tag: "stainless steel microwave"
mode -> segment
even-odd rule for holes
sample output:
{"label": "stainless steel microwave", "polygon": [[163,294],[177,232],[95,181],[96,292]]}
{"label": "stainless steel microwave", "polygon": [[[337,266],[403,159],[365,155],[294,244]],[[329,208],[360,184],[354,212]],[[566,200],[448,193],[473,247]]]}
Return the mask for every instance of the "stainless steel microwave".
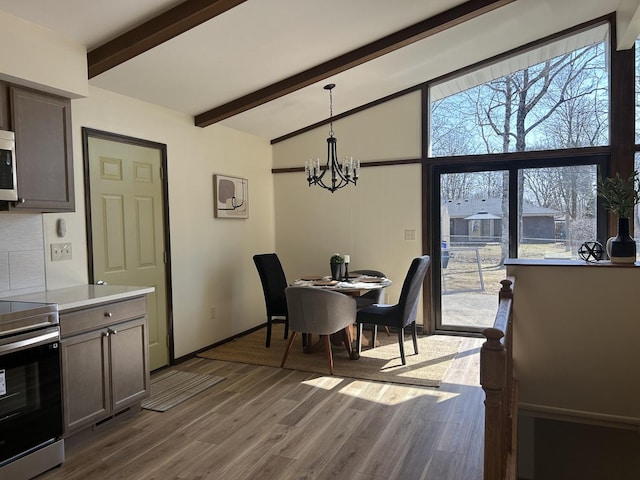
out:
{"label": "stainless steel microwave", "polygon": [[0,130],[0,200],[5,201],[18,201],[16,166],[15,143],[15,136],[13,132]]}

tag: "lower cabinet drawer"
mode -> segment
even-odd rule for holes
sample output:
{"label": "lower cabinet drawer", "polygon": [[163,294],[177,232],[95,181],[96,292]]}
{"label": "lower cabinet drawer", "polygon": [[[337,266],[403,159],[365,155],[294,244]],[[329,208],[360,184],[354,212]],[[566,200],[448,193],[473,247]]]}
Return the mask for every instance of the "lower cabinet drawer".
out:
{"label": "lower cabinet drawer", "polygon": [[64,337],[93,330],[104,327],[127,320],[141,317],[146,315],[146,296],[117,302],[108,303],[103,305],[66,312],[60,313],[60,322],[61,336]]}

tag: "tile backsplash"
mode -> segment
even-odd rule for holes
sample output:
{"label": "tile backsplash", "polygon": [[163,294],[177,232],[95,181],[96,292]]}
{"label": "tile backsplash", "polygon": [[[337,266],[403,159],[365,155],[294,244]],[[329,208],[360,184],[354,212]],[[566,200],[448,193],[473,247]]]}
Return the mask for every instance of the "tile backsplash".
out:
{"label": "tile backsplash", "polygon": [[46,285],[45,270],[45,257],[43,227],[43,216],[39,214],[18,214],[0,213],[0,297],[4,296],[44,290]]}

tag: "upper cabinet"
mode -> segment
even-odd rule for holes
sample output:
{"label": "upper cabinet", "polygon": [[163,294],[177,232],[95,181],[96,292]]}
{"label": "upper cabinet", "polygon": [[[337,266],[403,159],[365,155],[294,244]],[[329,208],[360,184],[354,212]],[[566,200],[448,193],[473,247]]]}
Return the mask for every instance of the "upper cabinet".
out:
{"label": "upper cabinet", "polygon": [[71,128],[71,103],[69,99],[17,86],[0,84],[2,91],[0,95],[0,127],[12,130],[15,134],[18,195],[19,200],[15,202],[3,202],[0,208],[17,211],[50,212],[74,211],[75,207]]}

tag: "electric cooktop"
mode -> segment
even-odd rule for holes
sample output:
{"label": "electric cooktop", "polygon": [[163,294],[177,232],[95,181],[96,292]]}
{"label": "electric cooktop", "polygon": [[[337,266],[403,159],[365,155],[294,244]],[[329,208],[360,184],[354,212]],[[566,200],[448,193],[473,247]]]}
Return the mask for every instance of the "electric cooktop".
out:
{"label": "electric cooktop", "polygon": [[58,309],[58,304],[52,304],[33,302],[9,301],[4,301],[0,300],[0,335],[12,334],[20,331],[51,326],[59,324]]}

